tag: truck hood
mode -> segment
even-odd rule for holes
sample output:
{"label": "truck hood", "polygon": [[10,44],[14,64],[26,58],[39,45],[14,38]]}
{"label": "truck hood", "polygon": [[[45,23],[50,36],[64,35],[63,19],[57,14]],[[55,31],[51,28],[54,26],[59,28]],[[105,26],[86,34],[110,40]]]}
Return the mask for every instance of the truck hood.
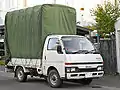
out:
{"label": "truck hood", "polygon": [[103,62],[103,60],[100,54],[66,54],[66,61],[64,62],[69,63],[83,63],[96,62]]}

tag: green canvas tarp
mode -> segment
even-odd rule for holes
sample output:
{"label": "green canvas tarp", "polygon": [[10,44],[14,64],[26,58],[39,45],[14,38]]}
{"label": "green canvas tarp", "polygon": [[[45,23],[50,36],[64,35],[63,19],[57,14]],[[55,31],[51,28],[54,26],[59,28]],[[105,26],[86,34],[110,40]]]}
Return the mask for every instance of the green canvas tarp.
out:
{"label": "green canvas tarp", "polygon": [[35,59],[42,58],[42,51],[45,39],[47,35],[54,34],[61,34],[65,35],[70,34],[76,34],[76,12],[74,8],[69,7],[61,5],[51,4],[43,4],[45,5],[40,5],[24,9],[10,12],[7,13],[5,19],[5,25],[6,29],[5,33],[6,43],[7,49],[12,59],[13,58],[22,58]]}

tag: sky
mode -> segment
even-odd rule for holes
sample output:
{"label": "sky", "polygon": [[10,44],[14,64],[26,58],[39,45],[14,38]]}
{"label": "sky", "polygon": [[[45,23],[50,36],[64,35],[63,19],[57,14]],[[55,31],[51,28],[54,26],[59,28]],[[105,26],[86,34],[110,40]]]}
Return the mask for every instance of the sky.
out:
{"label": "sky", "polygon": [[[52,2],[56,1],[56,4],[61,4],[70,6],[75,8],[77,13],[77,17],[76,18],[77,22],[81,22],[81,25],[87,25],[91,23],[95,23],[94,17],[92,15],[91,17],[90,11],[91,9],[96,7],[98,3],[99,4],[103,4],[105,0],[30,0],[26,0],[27,2],[27,7],[36,6],[34,5],[39,5],[47,3],[54,3]],[[3,1],[6,3],[2,5],[3,6],[6,8],[8,8],[12,10],[15,10],[11,8],[13,8],[20,9],[15,7],[18,7],[23,8],[24,6],[23,7],[23,2],[24,0],[0,0],[0,2],[4,3],[3,2]],[[0,16],[4,17],[5,13],[3,12],[4,13],[0,15]],[[84,8],[84,11],[81,11],[80,8]],[[109,1],[113,1],[115,0],[111,0]],[[106,0],[107,1],[109,0]],[[9,4],[11,5],[8,5]],[[1,5],[0,6],[1,8]]]}
{"label": "sky", "polygon": [[[85,23],[88,22],[94,22],[94,18],[91,16],[90,11],[91,9],[96,7],[97,4],[103,4],[104,0],[56,0],[57,5],[58,4],[62,4],[66,5],[66,4],[75,8],[77,13],[77,21],[84,21]],[[40,4],[48,3],[52,3],[55,1],[53,0],[27,0],[28,4],[27,2],[28,6],[32,6]],[[80,8],[84,8],[84,11],[80,11]],[[81,18],[82,13],[83,15]]]}

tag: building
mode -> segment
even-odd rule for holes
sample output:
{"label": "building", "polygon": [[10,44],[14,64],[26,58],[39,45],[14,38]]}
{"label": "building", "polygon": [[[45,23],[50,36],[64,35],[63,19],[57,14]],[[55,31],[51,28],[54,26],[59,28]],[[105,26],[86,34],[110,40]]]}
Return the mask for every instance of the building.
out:
{"label": "building", "polygon": [[93,30],[80,26],[77,25],[76,27],[77,29],[77,35],[82,35],[83,36],[90,35],[90,31],[91,31]]}
{"label": "building", "polygon": [[5,30],[4,26],[4,22],[6,13],[11,11],[20,9],[28,7],[27,6],[27,0],[0,0],[0,57],[5,55],[5,51],[4,42],[4,28]]}
{"label": "building", "polygon": [[[4,29],[5,31],[4,25],[0,25],[0,57],[6,55],[5,54],[5,50],[4,43]],[[0,59],[1,59],[2,58],[0,58]]]}
{"label": "building", "polygon": [[7,12],[19,9],[25,8],[27,5],[27,0],[0,0],[0,25],[4,25],[5,16]]}

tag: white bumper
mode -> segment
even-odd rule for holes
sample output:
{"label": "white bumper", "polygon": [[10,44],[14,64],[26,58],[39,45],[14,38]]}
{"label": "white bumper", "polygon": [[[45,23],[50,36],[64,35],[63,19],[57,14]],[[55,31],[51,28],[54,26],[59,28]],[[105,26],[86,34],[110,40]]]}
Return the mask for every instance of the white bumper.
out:
{"label": "white bumper", "polygon": [[87,72],[73,73],[67,73],[66,76],[67,79],[76,79],[89,78],[98,78],[103,76],[104,72],[105,71],[98,71],[94,72]]}

